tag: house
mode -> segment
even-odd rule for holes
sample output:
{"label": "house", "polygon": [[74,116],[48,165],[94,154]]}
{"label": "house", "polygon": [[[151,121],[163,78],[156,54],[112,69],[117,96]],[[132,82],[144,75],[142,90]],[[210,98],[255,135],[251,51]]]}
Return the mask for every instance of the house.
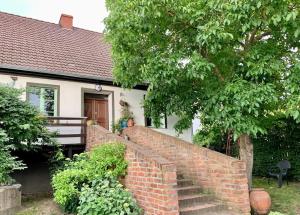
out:
{"label": "house", "polygon": [[[79,117],[87,117],[104,127],[111,130],[113,125],[121,116],[122,106],[120,101],[128,102],[131,113],[132,111],[136,125],[153,126],[150,119],[145,118],[142,103],[148,86],[141,84],[130,90],[123,89],[115,84],[112,73],[113,64],[110,51],[110,45],[106,43],[103,34],[79,28],[73,26],[73,16],[62,14],[57,24],[0,12],[0,83],[9,84],[17,88],[26,88],[23,98],[31,103],[47,116],[54,117],[63,117],[66,123]],[[173,127],[177,120],[175,115],[162,120],[162,126],[156,130],[171,135],[177,135]],[[192,137],[192,128],[181,133],[180,138],[191,141]],[[79,142],[74,137],[67,140],[60,139],[61,144],[75,144]]]}

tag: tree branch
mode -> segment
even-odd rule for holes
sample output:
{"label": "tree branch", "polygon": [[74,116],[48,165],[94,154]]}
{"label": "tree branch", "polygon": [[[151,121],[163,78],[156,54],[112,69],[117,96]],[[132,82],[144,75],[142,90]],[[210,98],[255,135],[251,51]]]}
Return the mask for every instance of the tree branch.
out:
{"label": "tree branch", "polygon": [[254,38],[254,42],[261,40],[263,37],[270,36],[271,35],[271,31],[269,31],[262,33],[262,34],[257,36],[257,37]]}
{"label": "tree branch", "polygon": [[225,80],[225,79],[221,73],[218,67],[216,65],[213,71],[214,74],[218,77],[221,82],[224,82]]}

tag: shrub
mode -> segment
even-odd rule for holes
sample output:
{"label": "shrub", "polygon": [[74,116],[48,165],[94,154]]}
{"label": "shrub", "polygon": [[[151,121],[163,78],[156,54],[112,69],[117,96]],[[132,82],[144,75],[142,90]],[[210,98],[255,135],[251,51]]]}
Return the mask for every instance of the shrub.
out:
{"label": "shrub", "polygon": [[96,179],[92,182],[90,186],[86,185],[82,188],[79,200],[78,215],[95,215],[99,214],[104,215],[121,215],[119,214],[128,215],[137,215],[141,214],[141,209],[140,209],[130,193],[124,189],[122,185],[113,177],[105,177]]}
{"label": "shrub", "polygon": [[25,165],[15,157],[11,155],[13,150],[32,150],[38,146],[31,144],[38,142],[42,143],[53,144],[52,135],[46,127],[46,120],[34,107],[27,102],[20,99],[20,97],[23,92],[22,90],[18,90],[5,85],[0,85],[0,164],[1,162],[0,171],[0,185],[4,185],[11,184],[13,181],[10,175],[13,171],[24,169]]}
{"label": "shrub", "polygon": [[22,162],[17,160],[17,157],[11,156],[10,151],[12,146],[4,144],[8,141],[7,136],[4,131],[0,129],[0,164],[1,162],[0,169],[0,186],[4,185],[8,185],[13,183],[13,179],[10,177],[10,173],[11,173],[16,170],[21,170],[25,168],[25,166]]}
{"label": "shrub", "polygon": [[38,110],[29,103],[20,99],[23,91],[3,85],[0,85],[0,119],[1,123],[0,127],[4,130],[8,137],[8,141],[7,144],[12,145],[17,149],[29,149],[34,146],[31,144],[33,143],[39,142],[48,144],[53,143],[52,137],[53,136],[46,127],[47,123],[46,118],[40,114]]}
{"label": "shrub", "polygon": [[270,167],[276,165],[276,163],[282,160],[290,160],[292,168],[288,172],[288,177],[292,178],[296,180],[300,180],[300,161],[299,157],[300,149],[300,124],[295,122],[293,119],[280,119],[269,129],[267,135],[261,135],[254,139],[253,138],[254,150],[254,167],[253,174],[259,176],[267,176],[268,170]]}
{"label": "shrub", "polygon": [[82,153],[76,156],[70,161],[65,164],[64,170],[59,171],[54,175],[52,179],[52,183],[54,191],[54,199],[57,203],[61,205],[66,212],[75,213],[77,209],[79,200],[80,191],[81,187],[85,184],[89,184],[97,178],[101,178],[107,175],[111,175],[113,177],[118,177],[124,175],[126,170],[127,164],[124,158],[125,148],[124,144],[116,143],[107,143],[109,144],[104,144],[93,149],[93,151],[86,153]]}

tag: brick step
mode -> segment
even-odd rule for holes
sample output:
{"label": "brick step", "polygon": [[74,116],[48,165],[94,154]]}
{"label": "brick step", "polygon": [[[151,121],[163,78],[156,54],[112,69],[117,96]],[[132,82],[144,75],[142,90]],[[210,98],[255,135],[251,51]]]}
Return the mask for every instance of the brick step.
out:
{"label": "brick step", "polygon": [[218,202],[210,201],[212,202],[205,203],[201,203],[197,205],[185,207],[180,207],[180,215],[231,215],[235,214],[231,212],[227,210],[227,209],[225,206]]}
{"label": "brick step", "polygon": [[203,191],[201,187],[193,185],[192,181],[184,178],[183,174],[177,173],[177,185],[175,188],[177,191],[180,211],[180,215],[237,215],[235,212],[228,210],[228,208],[212,196],[207,194],[202,194]]}
{"label": "brick step", "polygon": [[177,190],[178,196],[187,195],[196,194],[200,194],[202,192],[202,188],[198,186],[193,186],[194,185],[190,186],[177,186],[175,189]]}
{"label": "brick step", "polygon": [[181,208],[183,207],[196,206],[200,204],[212,202],[215,198],[213,196],[204,194],[190,194],[188,195],[179,195],[178,199],[179,201],[179,207]]}
{"label": "brick step", "polygon": [[178,187],[188,186],[192,186],[193,184],[194,183],[190,180],[186,179],[177,179],[177,183]]}

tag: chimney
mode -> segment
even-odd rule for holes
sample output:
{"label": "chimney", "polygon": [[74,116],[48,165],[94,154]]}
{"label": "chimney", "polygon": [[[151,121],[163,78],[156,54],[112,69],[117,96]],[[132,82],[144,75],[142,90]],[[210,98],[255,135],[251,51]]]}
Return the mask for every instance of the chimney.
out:
{"label": "chimney", "polygon": [[72,30],[73,28],[73,16],[64,14],[63,15],[62,13],[59,21],[59,25],[63,28]]}

